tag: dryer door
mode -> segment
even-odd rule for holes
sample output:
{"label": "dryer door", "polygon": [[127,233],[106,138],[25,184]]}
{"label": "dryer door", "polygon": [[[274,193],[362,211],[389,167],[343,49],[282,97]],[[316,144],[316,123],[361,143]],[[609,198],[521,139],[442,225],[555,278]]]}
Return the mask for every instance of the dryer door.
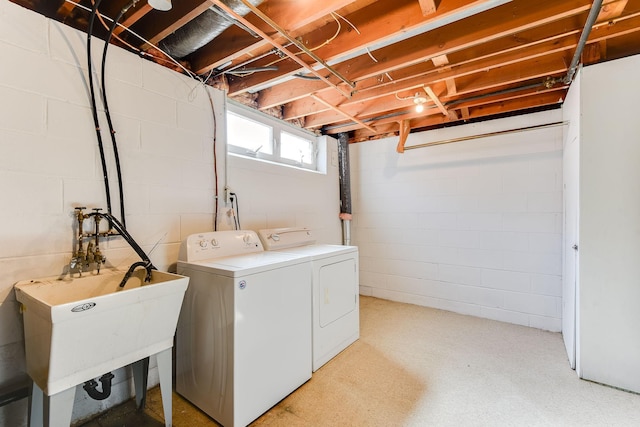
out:
{"label": "dryer door", "polygon": [[353,311],[356,307],[358,287],[356,259],[352,258],[348,258],[343,260],[320,266],[318,273],[319,295],[319,319],[320,327],[325,327],[347,314]]}

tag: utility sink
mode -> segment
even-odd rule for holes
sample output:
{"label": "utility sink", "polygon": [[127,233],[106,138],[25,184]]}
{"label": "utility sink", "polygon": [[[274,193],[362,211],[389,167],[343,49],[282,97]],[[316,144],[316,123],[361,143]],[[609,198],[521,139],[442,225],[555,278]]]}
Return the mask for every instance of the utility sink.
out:
{"label": "utility sink", "polygon": [[48,396],[52,396],[105,373],[136,362],[146,357],[163,352],[170,355],[174,335],[185,291],[188,285],[188,277],[153,270],[150,284],[142,282],[146,271],[141,269],[136,271],[123,288],[119,287],[125,271],[113,270],[103,270],[98,274],[86,274],[81,277],[59,279],[53,278],[25,281],[15,284],[16,298],[22,304],[25,337],[27,372],[37,386]]}

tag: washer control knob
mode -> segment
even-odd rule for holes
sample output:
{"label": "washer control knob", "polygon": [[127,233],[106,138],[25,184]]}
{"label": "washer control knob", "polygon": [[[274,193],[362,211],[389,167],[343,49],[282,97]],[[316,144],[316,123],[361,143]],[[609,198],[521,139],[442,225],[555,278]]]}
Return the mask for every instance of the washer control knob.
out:
{"label": "washer control knob", "polygon": [[247,244],[251,243],[251,236],[249,234],[245,234],[243,237],[243,240],[245,244]]}
{"label": "washer control knob", "polygon": [[212,246],[216,246],[217,247],[219,245],[217,239],[215,239],[215,238],[211,240],[211,242]]}
{"label": "washer control knob", "polygon": [[199,242],[199,246],[202,248],[206,248],[208,245],[206,240],[202,240],[200,241]]}

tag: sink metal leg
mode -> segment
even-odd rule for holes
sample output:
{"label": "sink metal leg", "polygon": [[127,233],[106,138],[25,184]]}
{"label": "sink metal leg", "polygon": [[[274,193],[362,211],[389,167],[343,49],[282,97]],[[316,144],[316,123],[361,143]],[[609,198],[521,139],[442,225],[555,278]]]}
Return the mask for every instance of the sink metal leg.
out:
{"label": "sink metal leg", "polygon": [[29,409],[29,427],[39,427],[43,426],[43,404],[44,394],[42,390],[37,386],[35,382],[32,382],[31,392],[28,403]]}
{"label": "sink metal leg", "polygon": [[172,347],[156,354],[159,376],[165,422],[166,427],[172,427]]}
{"label": "sink metal leg", "polygon": [[142,409],[146,406],[146,402],[147,384],[148,378],[149,356],[132,364],[132,368],[133,372],[134,380],[136,403],[137,409]]}
{"label": "sink metal leg", "polygon": [[43,427],[68,427],[71,423],[76,388],[75,386],[50,396],[44,395],[41,416],[42,418],[41,422]]}

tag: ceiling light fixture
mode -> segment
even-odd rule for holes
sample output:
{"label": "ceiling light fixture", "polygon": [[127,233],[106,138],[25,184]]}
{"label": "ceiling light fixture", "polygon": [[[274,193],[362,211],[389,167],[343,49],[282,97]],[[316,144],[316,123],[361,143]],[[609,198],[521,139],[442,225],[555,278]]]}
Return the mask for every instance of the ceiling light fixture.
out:
{"label": "ceiling light fixture", "polygon": [[148,0],[147,2],[149,6],[150,6],[154,9],[161,11],[169,11],[172,7],[171,0]]}
{"label": "ceiling light fixture", "polygon": [[416,113],[422,113],[425,108],[425,103],[429,100],[426,96],[420,92],[416,92],[415,95],[406,97],[401,97],[396,93],[395,95],[396,99],[403,101],[408,100],[412,100],[415,105],[415,109]]}
{"label": "ceiling light fixture", "polygon": [[416,105],[415,110],[418,113],[422,113],[424,110],[424,105],[427,101],[427,98],[423,96],[422,97],[418,91],[414,96],[413,101]]}

